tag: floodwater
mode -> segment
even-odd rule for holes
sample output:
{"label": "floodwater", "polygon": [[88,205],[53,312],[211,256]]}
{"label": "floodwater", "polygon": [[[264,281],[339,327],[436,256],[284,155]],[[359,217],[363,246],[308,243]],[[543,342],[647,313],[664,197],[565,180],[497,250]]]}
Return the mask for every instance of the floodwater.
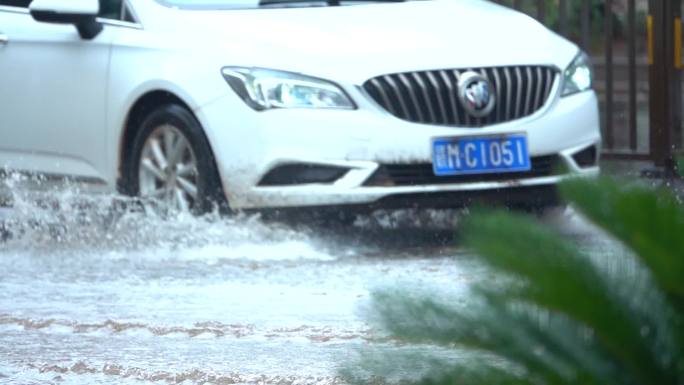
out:
{"label": "floodwater", "polygon": [[[382,213],[358,219],[354,225],[307,223],[285,224],[265,221],[258,215],[245,215],[229,218],[180,216],[165,220],[142,212],[116,212],[110,198],[87,198],[67,194],[55,204],[15,204],[15,220],[5,225],[6,240],[0,243],[0,384],[324,384],[341,383],[336,371],[352,358],[359,347],[392,344],[366,322],[362,314],[372,289],[394,285],[428,287],[467,301],[468,285],[488,274],[471,263],[468,252],[459,247],[456,233],[459,212],[406,212]],[[600,252],[609,247],[576,215],[568,210],[543,219]]]}

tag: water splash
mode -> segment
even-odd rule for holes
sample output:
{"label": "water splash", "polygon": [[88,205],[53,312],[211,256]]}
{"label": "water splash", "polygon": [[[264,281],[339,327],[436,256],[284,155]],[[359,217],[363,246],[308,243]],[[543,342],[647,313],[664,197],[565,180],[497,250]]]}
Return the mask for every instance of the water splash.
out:
{"label": "water splash", "polygon": [[[210,255],[233,259],[259,255],[264,259],[305,258],[326,260],[332,258],[319,248],[310,232],[280,223],[263,221],[260,214],[238,214],[226,217],[214,212],[198,217],[185,212],[163,217],[156,211],[135,199],[113,194],[85,193],[76,185],[68,184],[38,192],[23,187],[28,177],[14,174],[5,179],[5,190],[11,193],[4,201],[5,205],[11,204],[11,208],[5,207],[0,214],[1,247],[6,251],[49,254],[71,253],[77,250],[81,253],[129,253],[138,251],[152,251],[158,255],[173,255],[179,258],[202,258]],[[283,249],[287,250],[289,255],[284,257]]]}
{"label": "water splash", "polygon": [[[395,231],[454,231],[462,212],[458,210],[422,210],[412,209],[374,212],[357,216],[354,222],[336,223],[334,218],[326,218],[324,222],[310,221],[286,222],[269,220],[257,213],[224,216],[214,212],[199,217],[184,213],[162,216],[153,208],[136,199],[114,194],[85,192],[79,184],[66,181],[57,185],[50,185],[44,177],[10,174],[1,179],[0,191],[9,192],[1,195],[0,206],[10,204],[12,209],[4,208],[0,213],[0,246],[7,251],[56,254],[73,252],[99,254],[109,252],[113,255],[144,251],[154,255],[172,256],[182,259],[198,259],[219,256],[224,259],[239,259],[254,256],[267,260],[305,259],[322,260],[335,259],[329,254],[332,248],[337,255],[355,255],[344,244],[360,239],[367,243],[367,235],[380,234],[375,238],[393,237]],[[42,189],[28,188],[28,184],[42,186]],[[352,248],[367,246],[356,243]],[[382,243],[376,246],[384,248],[386,244]]]}

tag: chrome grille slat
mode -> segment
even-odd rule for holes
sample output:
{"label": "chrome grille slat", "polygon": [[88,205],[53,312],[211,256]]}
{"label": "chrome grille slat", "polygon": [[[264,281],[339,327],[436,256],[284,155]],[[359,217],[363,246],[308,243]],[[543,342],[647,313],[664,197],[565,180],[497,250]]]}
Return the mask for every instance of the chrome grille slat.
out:
{"label": "chrome grille slat", "polygon": [[[490,120],[489,116],[487,116],[480,118],[481,117],[476,118],[476,122],[475,125],[478,126],[484,126],[490,124]],[[488,76],[485,69],[483,68],[478,71],[474,70],[472,71],[477,72],[478,72],[484,77],[490,80],[491,83],[491,79]]]}
{"label": "chrome grille slat", "polygon": [[416,77],[416,73],[412,73],[408,78],[413,86],[413,91],[416,95],[416,97],[420,104],[420,107],[425,118],[424,122],[427,123],[435,120],[431,115],[431,111],[429,107],[429,99],[427,98],[427,94],[423,86]]}
{"label": "chrome grille slat", "polygon": [[496,123],[502,122],[503,118],[503,98],[502,85],[501,79],[499,73],[499,68],[493,68],[492,70],[494,78],[494,82],[496,91],[496,95],[497,103],[494,111],[496,118]]}
{"label": "chrome grille slat", "polygon": [[512,114],[512,84],[510,70],[509,68],[505,68],[505,73],[507,89],[506,94],[507,92],[506,107],[506,116],[512,119],[516,119],[515,118]]}
{"label": "chrome grille slat", "polygon": [[448,124],[447,110],[446,105],[443,98],[442,92],[442,88],[434,75],[430,70],[427,73],[428,78],[432,84],[436,91],[437,98],[439,107],[441,114],[441,118],[440,124]]}
{"label": "chrome grille slat", "polygon": [[[379,76],[366,81],[363,86],[368,95],[383,108],[393,115],[401,119],[419,123],[463,127],[479,127],[507,122],[529,116],[542,109],[549,99],[554,85],[557,80],[558,71],[555,67],[522,65],[515,66],[448,69],[398,73]],[[467,113],[458,96],[458,83],[461,76],[469,71],[478,73],[489,80],[494,93],[496,104],[489,114],[479,119]]]}
{"label": "chrome grille slat", "polygon": [[425,121],[420,106],[416,97],[415,92],[413,92],[413,88],[405,74],[398,74],[401,81],[408,90],[408,94],[412,101],[417,113],[417,119],[414,121],[421,122]]}
{"label": "chrome grille slat", "polygon": [[522,75],[520,67],[515,67],[517,95],[516,96],[516,106],[514,118],[516,119],[522,116],[522,101],[523,97],[522,94],[523,88],[522,79]]}
{"label": "chrome grille slat", "polygon": [[436,117],[425,82],[424,82],[419,73],[413,71],[412,75],[414,80],[422,91],[422,97],[424,98],[424,102],[425,108],[430,118],[429,122],[436,122]]}
{"label": "chrome grille slat", "polygon": [[543,104],[550,96],[550,95],[552,88],[553,82],[555,75],[554,71],[550,70],[548,70],[546,76],[546,81],[544,95],[544,100]]}
{"label": "chrome grille slat", "polygon": [[382,78],[391,86],[394,92],[397,96],[402,112],[402,116],[399,117],[408,118],[410,115],[408,108],[404,100],[403,92],[401,92],[391,76],[387,75]]}
{"label": "chrome grille slat", "polygon": [[537,89],[534,94],[534,109],[536,110],[540,108],[541,108],[542,88],[544,84],[544,74],[541,67],[537,67]]}
{"label": "chrome grille slat", "polygon": [[526,89],[525,98],[525,103],[523,115],[529,115],[532,110],[532,100],[533,102],[532,94],[533,90],[532,71],[530,67],[525,67],[526,75],[524,77],[526,85],[525,84]]}
{"label": "chrome grille slat", "polygon": [[455,84],[451,81],[446,71],[439,71],[440,76],[442,80],[446,86],[451,106],[451,110],[453,119],[448,122],[451,124],[456,124],[459,120],[459,116],[457,104],[458,103]]}
{"label": "chrome grille slat", "polygon": [[391,102],[384,88],[378,79],[377,78],[371,80],[372,85],[376,88],[375,89],[374,91],[380,94],[383,102],[381,103],[380,104],[387,109],[394,115],[397,115]]}
{"label": "chrome grille slat", "polygon": [[[467,113],[466,112],[462,105],[460,106],[463,113],[462,115],[464,118],[464,122],[465,126],[473,126],[475,125],[470,122],[473,118]],[[456,78],[456,83],[457,87],[455,88],[458,88],[458,84],[459,80],[460,82],[461,72],[457,70],[454,70],[453,72]]]}

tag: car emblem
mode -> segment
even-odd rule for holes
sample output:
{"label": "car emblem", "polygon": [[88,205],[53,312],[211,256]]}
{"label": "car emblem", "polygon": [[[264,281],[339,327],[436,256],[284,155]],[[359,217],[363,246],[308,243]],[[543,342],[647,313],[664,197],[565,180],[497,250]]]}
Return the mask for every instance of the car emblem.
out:
{"label": "car emblem", "polygon": [[486,116],[494,109],[496,97],[495,96],[495,91],[488,79],[476,72],[469,71],[464,73],[459,77],[458,88],[458,98],[468,114],[478,118]]}

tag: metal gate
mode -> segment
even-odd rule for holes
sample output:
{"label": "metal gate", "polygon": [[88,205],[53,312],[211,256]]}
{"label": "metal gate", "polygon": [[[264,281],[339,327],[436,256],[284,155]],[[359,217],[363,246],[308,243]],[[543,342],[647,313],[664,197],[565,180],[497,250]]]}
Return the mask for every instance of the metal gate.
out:
{"label": "metal gate", "polygon": [[681,0],[493,0],[499,4],[506,5],[527,13],[558,33],[574,41],[592,56],[596,70],[595,88],[599,96],[603,139],[603,157],[608,159],[647,160],[669,172],[674,170],[674,160],[682,146],[682,45]]}

